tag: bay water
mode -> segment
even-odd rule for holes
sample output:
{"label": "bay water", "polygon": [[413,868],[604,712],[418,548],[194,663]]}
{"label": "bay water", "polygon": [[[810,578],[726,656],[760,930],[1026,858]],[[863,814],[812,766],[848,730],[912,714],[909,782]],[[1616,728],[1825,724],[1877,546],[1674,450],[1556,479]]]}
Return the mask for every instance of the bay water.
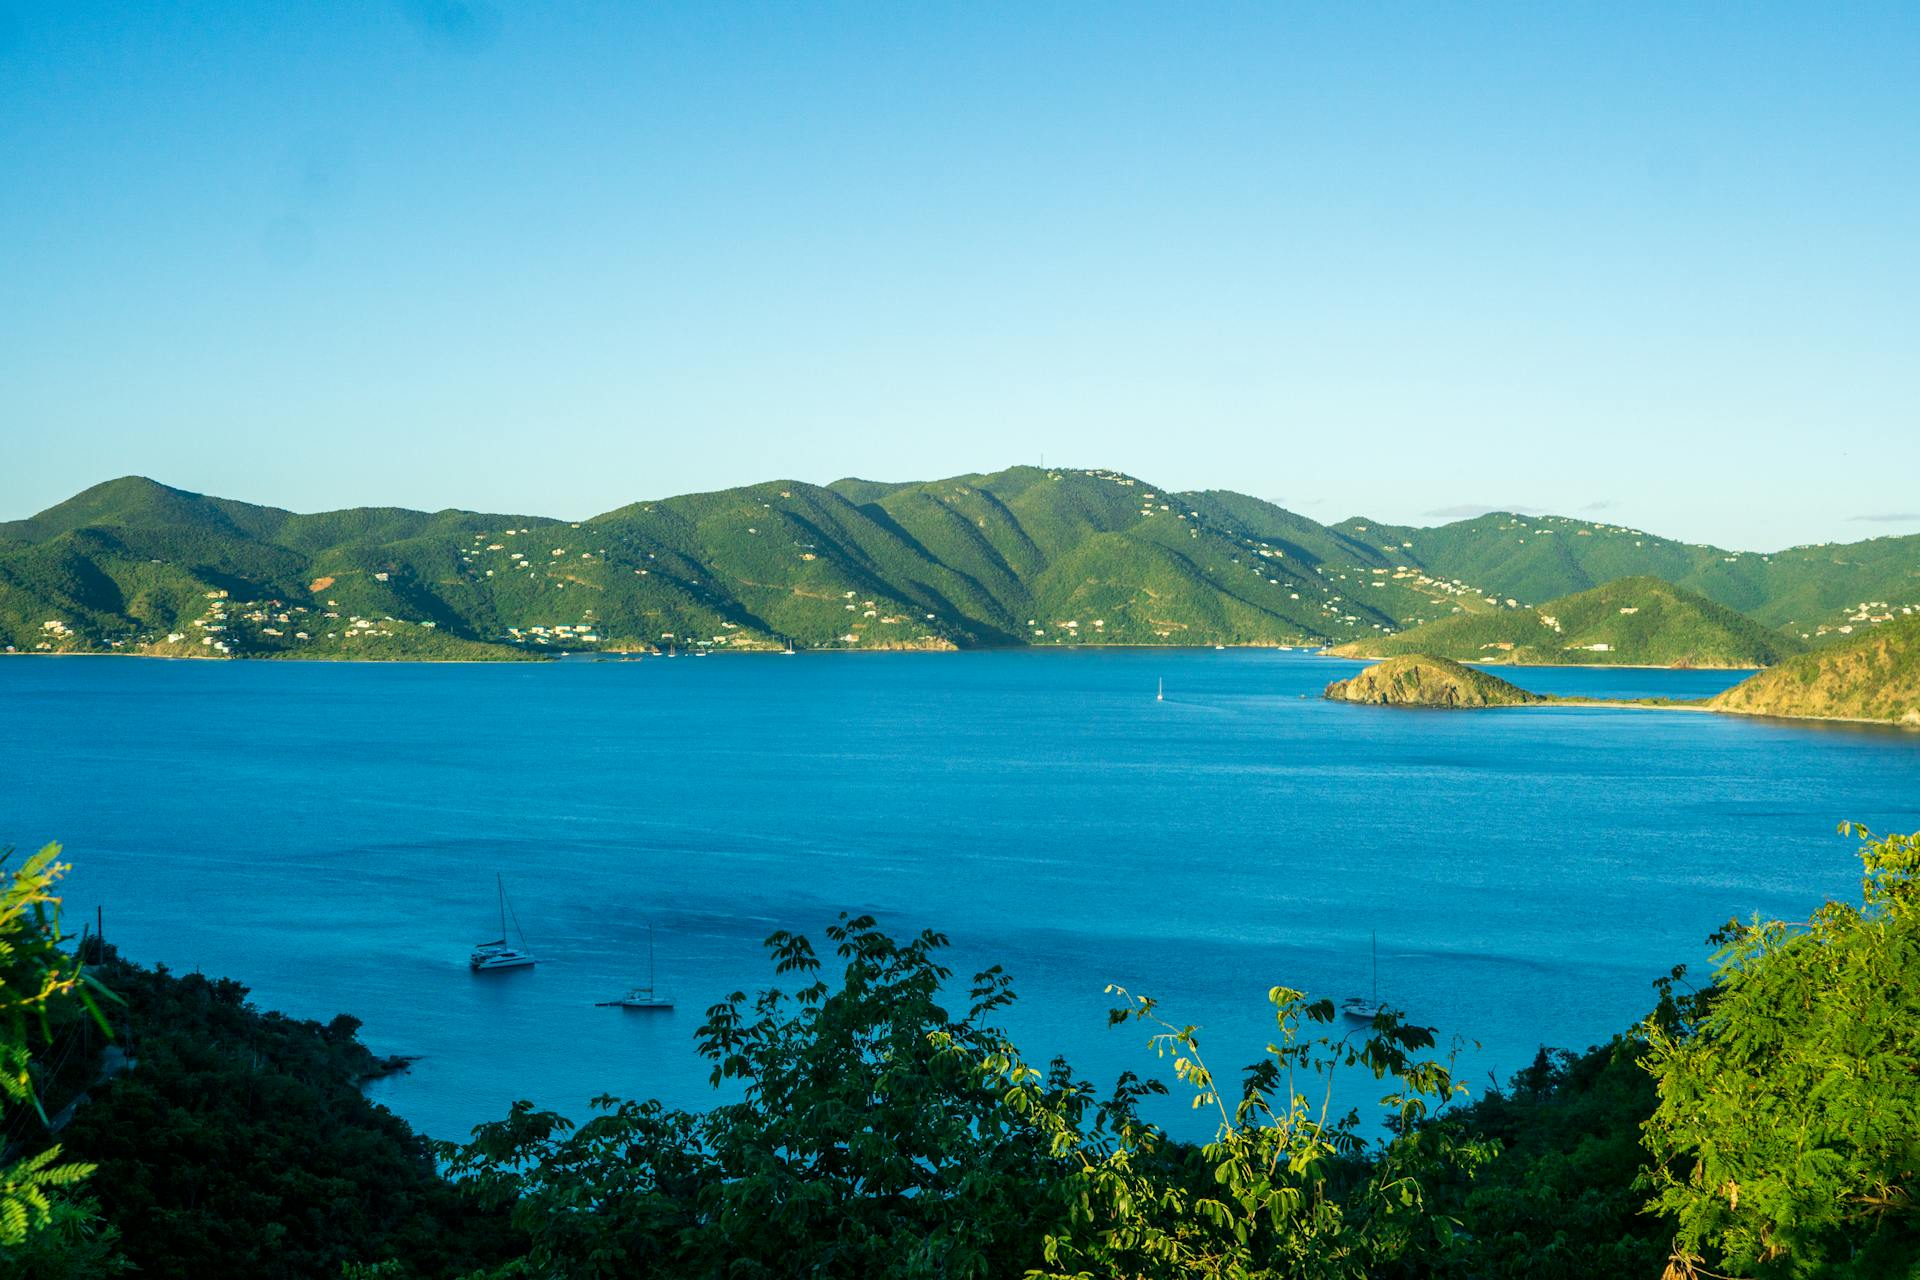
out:
{"label": "bay water", "polygon": [[[459,1137],[521,1096],[578,1115],[603,1091],[697,1108],[714,1100],[692,1035],[709,1003],[775,982],[760,942],[776,928],[823,936],[839,912],[871,913],[896,934],[932,928],[950,937],[958,1005],[974,969],[1004,964],[1021,999],[1002,1021],[1032,1061],[1063,1053],[1104,1091],[1121,1068],[1170,1077],[1137,1024],[1108,1029],[1109,982],[1156,997],[1169,1019],[1202,1027],[1202,1048],[1221,1073],[1257,1058],[1273,1027],[1264,993],[1279,984],[1337,998],[1370,990],[1376,936],[1381,996],[1464,1045],[1461,1073],[1476,1088],[1527,1064],[1539,1044],[1583,1047],[1627,1028],[1652,1005],[1651,981],[1683,961],[1704,975],[1705,936],[1732,915],[1802,917],[1827,897],[1858,894],[1858,861],[1838,822],[1920,829],[1920,734],[1602,707],[1426,712],[1324,703],[1320,689],[1361,665],[1298,652],[1075,650],[456,665],[19,658],[0,662],[0,843],[67,846],[70,924],[103,914],[108,938],[133,959],[240,979],[261,1006],[311,1018],[351,1012],[376,1051],[420,1056],[412,1070],[376,1084],[374,1096],[432,1136]],[[1743,673],[1535,667],[1500,672],[1535,690],[1596,696],[1706,696]],[[497,872],[539,964],[531,970],[470,974],[467,951],[498,932]],[[645,979],[649,925],[672,1013],[595,1007]]]}

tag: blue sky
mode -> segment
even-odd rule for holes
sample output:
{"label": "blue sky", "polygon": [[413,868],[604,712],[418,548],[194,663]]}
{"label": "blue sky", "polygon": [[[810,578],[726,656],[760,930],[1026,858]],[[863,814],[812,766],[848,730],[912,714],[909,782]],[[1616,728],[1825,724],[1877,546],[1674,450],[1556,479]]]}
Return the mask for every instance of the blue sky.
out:
{"label": "blue sky", "polygon": [[0,8],[0,517],[23,515],[108,476],[139,472],[185,487],[310,510],[368,502],[586,515],[641,497],[771,478],[928,477],[1032,461],[1125,468],[1167,487],[1237,487],[1311,514],[1428,522],[1490,507],[1549,509],[1752,549],[1920,530],[1920,89],[1920,5],[959,5],[346,3],[106,5],[49,2]]}

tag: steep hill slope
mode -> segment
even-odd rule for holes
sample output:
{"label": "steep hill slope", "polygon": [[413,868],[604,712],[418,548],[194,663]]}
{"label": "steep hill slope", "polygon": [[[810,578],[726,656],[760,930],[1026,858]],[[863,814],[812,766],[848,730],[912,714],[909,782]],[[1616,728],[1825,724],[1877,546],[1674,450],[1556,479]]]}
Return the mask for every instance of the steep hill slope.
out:
{"label": "steep hill slope", "polygon": [[1426,653],[1463,661],[1535,664],[1613,664],[1712,667],[1769,666],[1805,649],[1804,642],[1761,625],[1710,600],[1653,577],[1631,577],[1529,608],[1442,619],[1395,635],[1372,638],[1337,647],[1332,652],[1349,657],[1384,657],[1405,653]]}
{"label": "steep hill slope", "polygon": [[18,651],[113,651],[214,656],[454,656],[617,649],[774,647],[937,648],[1016,643],[1305,643],[1395,628],[1400,616],[1344,573],[1214,520],[1140,480],[1116,472],[1019,469],[929,483],[846,481],[826,488],[789,480],[641,502],[578,523],[516,515],[364,509],[306,515],[193,494],[134,477],[106,483],[29,519],[0,525],[0,641]]}
{"label": "steep hill slope", "polygon": [[1715,710],[1747,714],[1873,720],[1920,727],[1920,618],[1887,624],[1791,660],[1753,676],[1712,699],[1708,705]]}

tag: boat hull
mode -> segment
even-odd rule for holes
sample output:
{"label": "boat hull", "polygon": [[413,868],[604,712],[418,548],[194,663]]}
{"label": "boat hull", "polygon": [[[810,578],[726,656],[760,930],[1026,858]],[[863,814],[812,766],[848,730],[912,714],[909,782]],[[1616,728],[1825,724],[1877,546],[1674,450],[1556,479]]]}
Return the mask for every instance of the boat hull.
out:
{"label": "boat hull", "polygon": [[537,963],[533,957],[524,955],[496,955],[484,957],[477,957],[470,960],[470,969],[477,972],[527,967],[531,967]]}

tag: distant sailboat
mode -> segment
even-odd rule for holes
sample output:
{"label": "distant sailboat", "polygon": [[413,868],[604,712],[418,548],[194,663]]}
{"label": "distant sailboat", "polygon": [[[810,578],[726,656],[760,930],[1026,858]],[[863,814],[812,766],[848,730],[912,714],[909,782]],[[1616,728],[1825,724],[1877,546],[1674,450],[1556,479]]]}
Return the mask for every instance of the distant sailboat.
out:
{"label": "distant sailboat", "polygon": [[796,653],[792,640],[788,639],[784,653],[785,656],[792,656]]}
{"label": "distant sailboat", "polygon": [[1159,681],[1156,697],[1156,701],[1164,701],[1164,680],[1162,677]]}
{"label": "distant sailboat", "polygon": [[672,998],[657,992],[655,986],[655,972],[653,928],[648,926],[648,957],[649,979],[647,985],[633,987],[623,996],[613,1001],[597,1002],[598,1007],[617,1007],[652,1010],[671,1010],[673,1006]]}
{"label": "distant sailboat", "polygon": [[1372,934],[1372,967],[1373,981],[1371,998],[1356,995],[1348,997],[1341,1005],[1341,1012],[1349,1019],[1370,1024],[1384,1007],[1379,998],[1378,985],[1377,931]]}
{"label": "distant sailboat", "polygon": [[524,936],[517,921],[517,915],[513,917],[513,928],[520,941],[519,947],[511,946],[507,940],[507,926],[511,908],[505,896],[503,878],[497,873],[500,914],[500,939],[478,944],[470,955],[470,968],[475,972],[532,966],[537,962],[527,948]]}

